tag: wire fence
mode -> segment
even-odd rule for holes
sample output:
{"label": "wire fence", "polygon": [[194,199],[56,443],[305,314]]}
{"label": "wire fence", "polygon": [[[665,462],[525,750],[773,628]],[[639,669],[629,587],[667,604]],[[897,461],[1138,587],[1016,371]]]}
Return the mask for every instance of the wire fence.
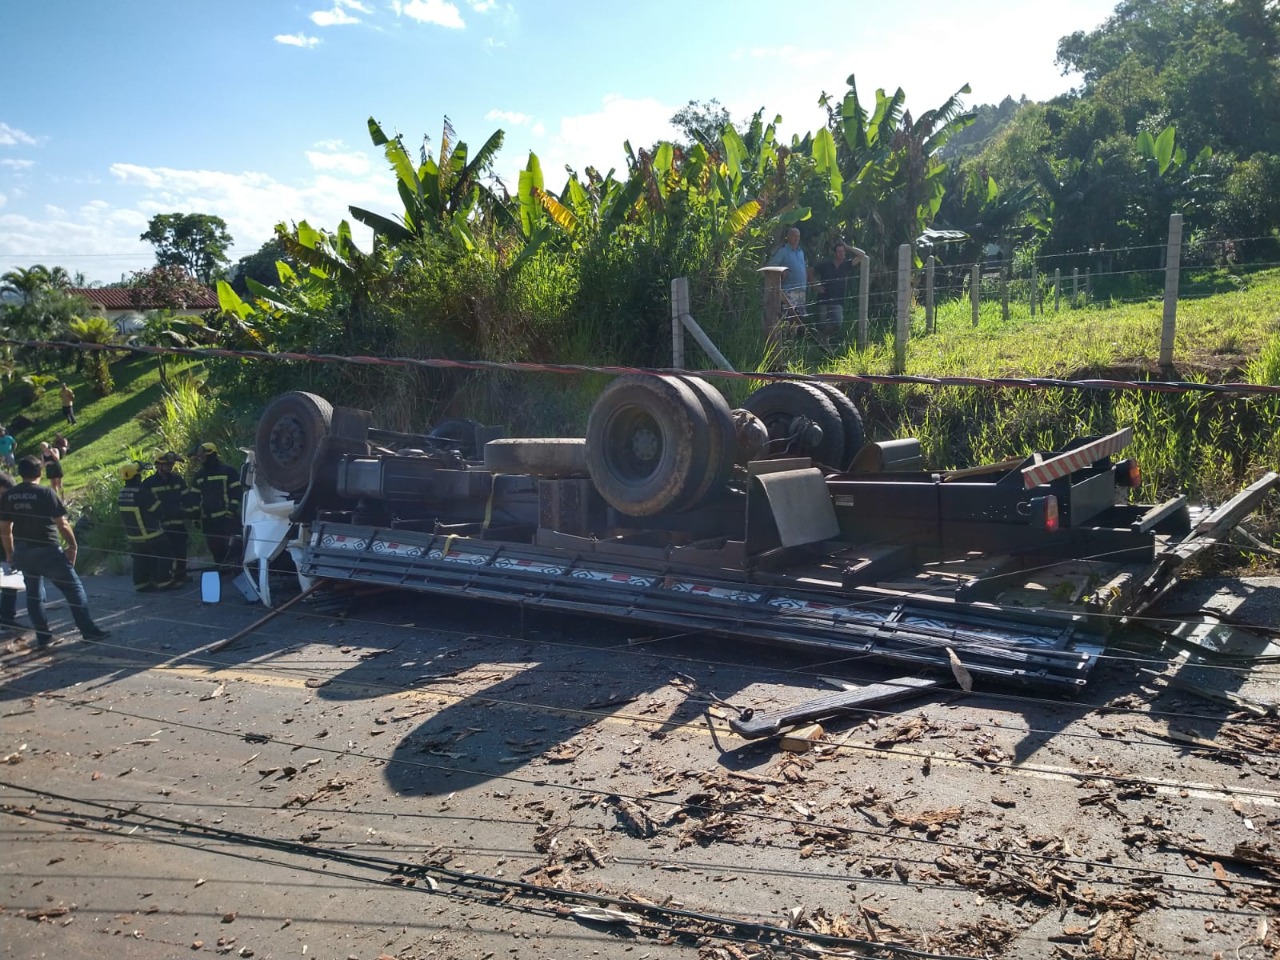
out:
{"label": "wire fence", "polygon": [[[1034,249],[999,249],[977,260],[951,261],[944,246],[927,253],[917,266],[915,249],[902,245],[896,266],[862,260],[843,280],[844,297],[829,298],[824,284],[809,277],[797,284],[781,267],[762,267],[762,325],[766,337],[781,343],[798,332],[830,344],[835,323],[842,325],[849,316],[859,350],[868,347],[872,320],[893,322],[895,346],[894,374],[905,373],[906,339],[922,319],[925,334],[934,332],[940,310],[954,323],[957,307],[967,306],[972,326],[977,327],[993,303],[998,304],[1000,320],[1089,308],[1097,305],[1162,304],[1159,361],[1165,367],[1173,365],[1178,303],[1240,289],[1240,269],[1252,272],[1280,267],[1280,237],[1266,235],[1207,241],[1196,237],[1184,242],[1181,214],[1171,216],[1167,242],[1111,249],[1101,245],[1078,251],[1043,254]],[[704,336],[683,304],[677,304],[673,290],[673,353],[676,367],[682,366],[684,332],[690,332],[703,344]],[[722,368],[718,354],[707,350]]]}

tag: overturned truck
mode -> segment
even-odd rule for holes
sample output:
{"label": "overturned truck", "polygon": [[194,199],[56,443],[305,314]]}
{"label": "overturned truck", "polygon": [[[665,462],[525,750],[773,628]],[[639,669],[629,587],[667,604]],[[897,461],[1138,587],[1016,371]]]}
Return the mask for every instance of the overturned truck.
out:
{"label": "overturned truck", "polygon": [[[1071,694],[1083,687],[1112,630],[1149,607],[1175,583],[1181,566],[1226,536],[1280,480],[1271,472],[1213,512],[1193,511],[1183,495],[1155,505],[1128,502],[1141,481],[1138,463],[1119,457],[1132,438],[1132,429],[1074,440],[1062,448],[957,470],[929,471],[914,438],[866,444],[859,410],[839,388],[817,380],[777,380],[758,389],[735,411],[713,385],[695,376],[632,374],[611,382],[592,405],[584,438],[506,438],[501,429],[455,418],[419,435],[375,428],[367,411],[336,407],[312,393],[292,392],[273,399],[259,422],[245,507],[246,571],[263,600],[272,603],[272,571],[294,567],[304,589],[318,582],[374,585],[612,618],[901,665],[908,676],[888,687],[842,694],[808,711],[813,717],[874,699],[881,702],[963,675],[977,685],[1020,684]],[[787,718],[743,717],[734,726],[747,737],[772,733]]]}

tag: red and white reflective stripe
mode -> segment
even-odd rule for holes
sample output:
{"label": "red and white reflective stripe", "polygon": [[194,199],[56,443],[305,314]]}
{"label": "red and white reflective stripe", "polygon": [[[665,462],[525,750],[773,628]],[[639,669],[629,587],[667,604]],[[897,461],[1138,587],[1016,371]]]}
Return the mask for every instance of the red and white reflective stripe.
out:
{"label": "red and white reflective stripe", "polygon": [[1127,427],[1121,430],[1078,448],[1022,470],[1025,488],[1030,489],[1090,466],[1098,460],[1112,455],[1129,445],[1133,436],[1132,427]]}

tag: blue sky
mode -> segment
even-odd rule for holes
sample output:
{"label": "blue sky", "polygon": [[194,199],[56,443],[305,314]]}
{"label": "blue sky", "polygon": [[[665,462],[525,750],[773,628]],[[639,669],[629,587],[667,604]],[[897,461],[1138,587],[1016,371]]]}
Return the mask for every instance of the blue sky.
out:
{"label": "blue sky", "polygon": [[622,140],[641,146],[670,135],[669,116],[690,100],[718,99],[740,120],[761,107],[783,116],[782,135],[816,129],[824,119],[816,101],[822,92],[842,93],[850,73],[864,96],[901,86],[914,113],[937,106],[967,81],[971,103],[997,102],[1007,95],[1045,99],[1073,86],[1053,63],[1057,40],[1073,30],[1094,28],[1111,13],[1116,0],[1059,0],[1052,8],[1017,0],[900,0],[896,3],[656,0],[608,4],[560,0],[122,0],[0,0],[0,272],[41,262],[106,283],[153,264],[153,249],[137,238],[156,213],[197,212],[221,215],[235,239],[232,260],[257,250],[277,222],[302,220],[333,229],[352,204],[391,214],[401,210],[390,171],[366,134],[370,115],[415,146],[424,134],[437,144],[446,114],[460,139],[477,148],[498,127],[507,133],[496,171],[511,183],[533,149],[552,183],[565,165],[623,168]]}

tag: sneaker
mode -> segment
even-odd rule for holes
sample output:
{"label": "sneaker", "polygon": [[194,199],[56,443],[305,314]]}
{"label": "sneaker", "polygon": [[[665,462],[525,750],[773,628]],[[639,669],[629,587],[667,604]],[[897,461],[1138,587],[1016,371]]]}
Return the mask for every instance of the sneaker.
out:
{"label": "sneaker", "polygon": [[52,646],[55,641],[55,637],[50,634],[37,634],[32,644],[32,649],[37,650],[43,650]]}
{"label": "sneaker", "polygon": [[95,628],[94,630],[86,632],[82,631],[81,635],[83,639],[91,641],[103,641],[108,639],[112,636],[111,632],[101,628]]}

